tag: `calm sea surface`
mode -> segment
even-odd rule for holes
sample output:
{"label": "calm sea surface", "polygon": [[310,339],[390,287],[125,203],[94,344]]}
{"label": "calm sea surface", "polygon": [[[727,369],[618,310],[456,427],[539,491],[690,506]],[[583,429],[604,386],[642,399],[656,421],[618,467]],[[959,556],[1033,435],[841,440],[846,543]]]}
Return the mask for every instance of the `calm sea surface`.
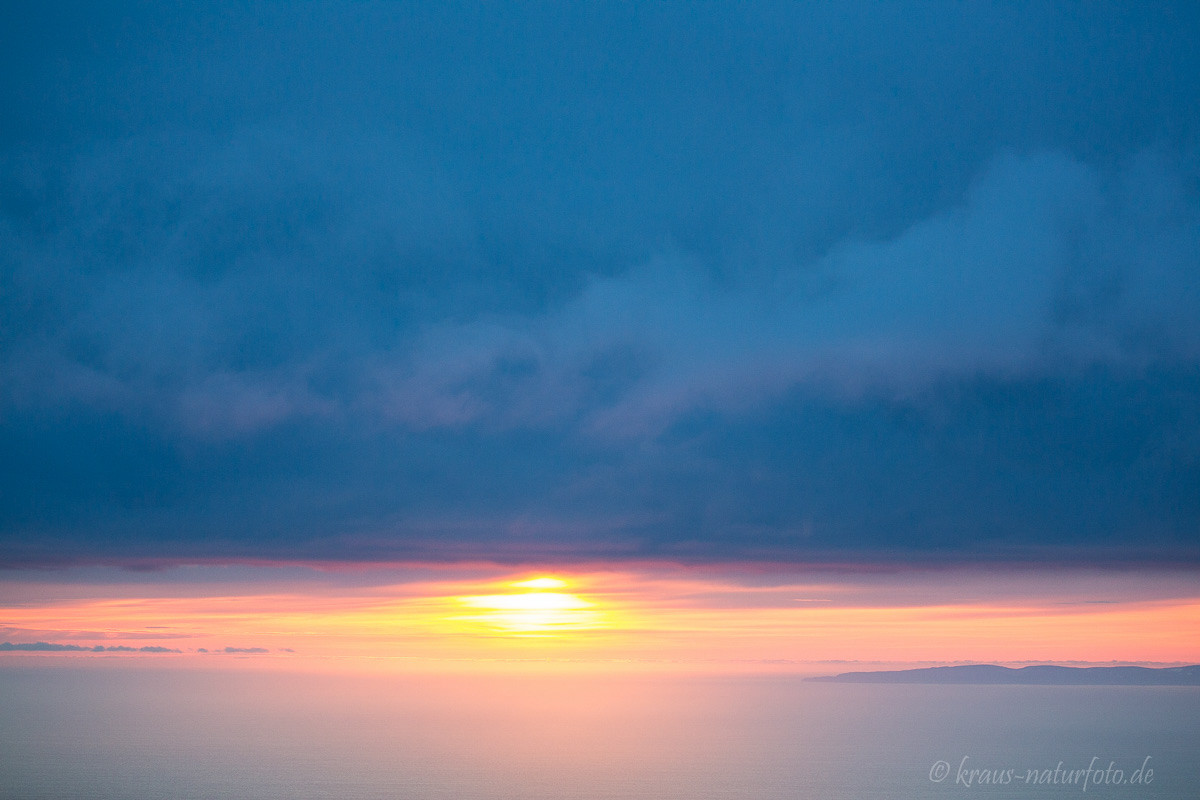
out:
{"label": "calm sea surface", "polygon": [[[1200,689],[1183,687],[894,686],[813,684],[786,677],[344,677],[265,673],[37,666],[0,668],[0,798],[235,798],[239,800],[301,800],[305,798],[588,799],[705,800],[709,798],[811,798],[815,800],[882,798],[1200,798]],[[1094,770],[1086,789],[1066,776],[1091,764]]]}

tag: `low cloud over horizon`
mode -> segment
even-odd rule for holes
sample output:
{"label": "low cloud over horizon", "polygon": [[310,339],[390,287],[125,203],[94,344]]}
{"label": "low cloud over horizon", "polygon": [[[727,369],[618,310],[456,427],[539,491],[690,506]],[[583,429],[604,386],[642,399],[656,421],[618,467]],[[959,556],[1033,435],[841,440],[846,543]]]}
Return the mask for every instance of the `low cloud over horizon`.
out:
{"label": "low cloud over horizon", "polygon": [[140,653],[181,653],[181,650],[159,646],[150,646],[134,647],[122,645],[112,645],[108,646],[100,645],[88,646],[58,643],[51,643],[42,641],[25,643],[14,643],[6,641],[0,643],[0,652],[76,652],[99,653],[103,652]]}
{"label": "low cloud over horizon", "polygon": [[243,7],[22,10],[6,34],[0,155],[0,566],[191,561],[608,560],[1126,564],[1200,565],[1200,53],[1200,13],[1190,7],[1016,10],[995,5],[903,4],[864,11],[752,3],[738,9],[662,7],[428,9]]}

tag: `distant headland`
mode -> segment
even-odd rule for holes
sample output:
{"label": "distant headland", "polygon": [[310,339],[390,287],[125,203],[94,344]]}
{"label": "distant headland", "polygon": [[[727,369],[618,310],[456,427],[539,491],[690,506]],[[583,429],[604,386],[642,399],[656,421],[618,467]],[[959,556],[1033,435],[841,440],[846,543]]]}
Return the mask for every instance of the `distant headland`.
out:
{"label": "distant headland", "polygon": [[1097,667],[1070,667],[1042,665],[1013,668],[990,665],[964,665],[890,671],[851,672],[830,676],[809,677],[809,681],[848,683],[1038,685],[1186,686],[1200,686],[1200,665],[1163,668],[1152,668],[1132,666]]}

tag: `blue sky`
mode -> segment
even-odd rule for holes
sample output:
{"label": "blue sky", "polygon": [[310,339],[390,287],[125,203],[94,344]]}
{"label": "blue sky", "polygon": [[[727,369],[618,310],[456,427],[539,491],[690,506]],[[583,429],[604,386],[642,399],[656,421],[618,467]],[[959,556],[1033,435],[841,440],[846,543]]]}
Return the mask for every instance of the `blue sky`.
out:
{"label": "blue sky", "polygon": [[183,9],[147,4],[44,4],[15,11],[0,52],[0,562],[8,564],[257,558],[291,560],[609,559],[1196,564],[1200,559],[1200,119],[1200,13],[1191,3],[597,4],[213,4]]}

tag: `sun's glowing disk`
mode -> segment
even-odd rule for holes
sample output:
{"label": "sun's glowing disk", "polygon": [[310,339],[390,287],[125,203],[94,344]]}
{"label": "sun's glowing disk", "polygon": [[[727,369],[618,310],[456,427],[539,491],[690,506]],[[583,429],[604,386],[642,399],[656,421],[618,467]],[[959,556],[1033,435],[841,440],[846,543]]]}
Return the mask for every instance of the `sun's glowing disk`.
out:
{"label": "sun's glowing disk", "polygon": [[[574,594],[558,592],[535,591],[517,593],[468,596],[458,598],[460,604],[482,612],[469,618],[492,629],[514,634],[531,635],[545,635],[565,631],[601,627],[601,616],[595,609],[594,604]],[[564,581],[548,578],[509,584],[515,587],[542,588],[558,588],[566,585]]]}
{"label": "sun's glowing disk", "polygon": [[525,589],[559,589],[566,588],[568,584],[565,580],[552,577],[540,577],[532,579],[509,584],[512,588]]}

